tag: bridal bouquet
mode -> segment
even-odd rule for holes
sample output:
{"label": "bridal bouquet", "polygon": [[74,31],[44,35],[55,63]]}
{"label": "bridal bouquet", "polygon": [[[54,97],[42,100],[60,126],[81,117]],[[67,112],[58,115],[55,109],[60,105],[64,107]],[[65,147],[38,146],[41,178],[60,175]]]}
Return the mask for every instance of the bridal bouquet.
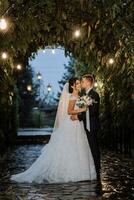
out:
{"label": "bridal bouquet", "polygon": [[80,97],[77,101],[76,105],[80,108],[87,107],[85,106],[93,105],[93,103],[98,103],[96,101],[89,96],[85,95],[85,96]]}

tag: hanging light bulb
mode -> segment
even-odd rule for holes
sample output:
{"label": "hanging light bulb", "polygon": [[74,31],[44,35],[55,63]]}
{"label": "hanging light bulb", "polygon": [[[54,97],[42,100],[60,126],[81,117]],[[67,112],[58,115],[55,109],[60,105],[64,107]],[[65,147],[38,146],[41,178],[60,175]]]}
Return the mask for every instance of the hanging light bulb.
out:
{"label": "hanging light bulb", "polygon": [[114,63],[114,59],[112,58],[111,58],[108,60],[109,64],[113,64]]}
{"label": "hanging light bulb", "polygon": [[74,36],[77,38],[80,37],[81,32],[79,31],[81,30],[77,30],[74,32]]}
{"label": "hanging light bulb", "polygon": [[28,91],[32,91],[32,86],[30,85],[28,85],[27,88]]}
{"label": "hanging light bulb", "polygon": [[19,64],[16,66],[17,70],[21,70],[22,69],[22,65]]}
{"label": "hanging light bulb", "polygon": [[0,20],[0,30],[4,30],[3,31],[7,29],[8,25],[6,19],[2,18]]}
{"label": "hanging light bulb", "polygon": [[5,52],[4,51],[1,55],[2,59],[7,59],[8,58],[8,54]]}
{"label": "hanging light bulb", "polygon": [[98,87],[98,83],[96,81],[94,84],[94,87]]}

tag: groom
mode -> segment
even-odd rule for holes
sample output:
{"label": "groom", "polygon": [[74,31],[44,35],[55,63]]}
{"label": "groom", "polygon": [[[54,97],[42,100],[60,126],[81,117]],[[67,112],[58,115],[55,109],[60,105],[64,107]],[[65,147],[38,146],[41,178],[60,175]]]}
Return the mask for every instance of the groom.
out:
{"label": "groom", "polygon": [[88,106],[87,111],[82,113],[79,115],[75,116],[71,116],[72,121],[73,120],[75,120],[79,119],[79,120],[84,122],[84,128],[85,128],[88,140],[91,150],[95,165],[97,176],[97,180],[100,180],[100,152],[98,143],[97,134],[100,128],[99,115],[99,110],[100,100],[99,96],[97,92],[93,90],[94,80],[95,79],[91,76],[93,75],[84,75],[82,78],[82,87],[86,92],[86,94],[94,100],[95,100],[93,104]]}

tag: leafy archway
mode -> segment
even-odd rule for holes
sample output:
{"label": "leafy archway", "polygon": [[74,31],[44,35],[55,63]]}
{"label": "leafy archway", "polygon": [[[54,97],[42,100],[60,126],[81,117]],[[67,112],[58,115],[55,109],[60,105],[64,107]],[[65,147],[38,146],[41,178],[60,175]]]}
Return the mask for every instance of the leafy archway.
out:
{"label": "leafy archway", "polygon": [[[14,88],[14,72],[16,63],[23,63],[23,67],[27,64],[28,58],[33,56],[39,48],[45,48],[45,46],[64,46],[66,54],[71,54],[79,61],[83,63],[85,67],[81,68],[81,65],[76,65],[77,74],[81,75],[90,72],[94,74],[103,84],[103,98],[104,111],[106,118],[110,118],[109,120],[110,124],[106,124],[108,129],[111,124],[123,124],[125,120],[133,130],[133,127],[131,122],[133,114],[131,111],[128,116],[128,109],[133,109],[133,81],[134,69],[133,44],[134,46],[133,22],[134,2],[131,0],[112,0],[108,1],[90,0],[75,0],[71,2],[68,0],[39,0],[41,1],[31,0],[27,1],[23,0],[1,0],[0,14],[8,21],[9,31],[0,34],[0,52],[7,51],[11,58],[6,63],[1,60],[1,72],[0,76],[4,78],[3,73],[9,78],[7,82],[7,78],[0,82],[1,91],[4,86],[9,84]],[[3,100],[6,96],[10,97],[11,90],[9,85],[6,95],[4,93]],[[76,29],[80,33],[79,37],[75,37],[75,33]],[[7,101],[0,103],[2,106],[7,104]],[[115,59],[110,63],[110,58]],[[109,112],[109,106],[111,107],[111,111]],[[3,113],[7,113],[4,110]],[[14,94],[14,89],[12,91]]]}
{"label": "leafy archway", "polygon": [[[76,0],[72,2],[68,0],[58,1],[60,0],[50,1],[49,0],[43,1],[23,1],[1,1],[1,13],[5,13],[5,17],[9,22],[9,32],[0,35],[2,43],[1,44],[1,50],[8,50],[12,57],[16,57],[19,54],[24,56],[26,55],[30,56],[32,52],[36,52],[39,47],[44,47],[48,45],[59,45],[64,46],[66,53],[72,53],[75,57],[79,58],[88,64],[92,62],[95,66],[97,62],[102,65],[106,62],[101,59],[109,55],[110,57],[121,53],[121,50],[125,52],[131,53],[132,49],[131,48],[133,40],[133,13],[134,6],[133,1],[116,1],[112,0],[108,2],[106,1],[98,1]],[[74,36],[74,32],[79,29],[81,33],[77,40]]]}

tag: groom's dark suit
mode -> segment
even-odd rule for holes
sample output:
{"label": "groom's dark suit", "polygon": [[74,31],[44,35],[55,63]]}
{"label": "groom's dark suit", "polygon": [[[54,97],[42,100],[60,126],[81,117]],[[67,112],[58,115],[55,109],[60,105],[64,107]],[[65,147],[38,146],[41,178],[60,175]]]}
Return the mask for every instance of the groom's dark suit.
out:
{"label": "groom's dark suit", "polygon": [[94,105],[90,105],[87,109],[89,109],[89,113],[90,127],[90,133],[87,129],[86,124],[86,112],[84,112],[79,115],[78,114],[78,118],[81,122],[83,119],[84,125],[84,127],[86,131],[88,140],[90,146],[94,161],[97,174],[97,178],[99,179],[100,173],[100,152],[98,142],[97,135],[98,131],[100,128],[99,113],[100,99],[98,93],[92,89],[91,89],[87,95],[89,96],[97,102],[92,104]]}

